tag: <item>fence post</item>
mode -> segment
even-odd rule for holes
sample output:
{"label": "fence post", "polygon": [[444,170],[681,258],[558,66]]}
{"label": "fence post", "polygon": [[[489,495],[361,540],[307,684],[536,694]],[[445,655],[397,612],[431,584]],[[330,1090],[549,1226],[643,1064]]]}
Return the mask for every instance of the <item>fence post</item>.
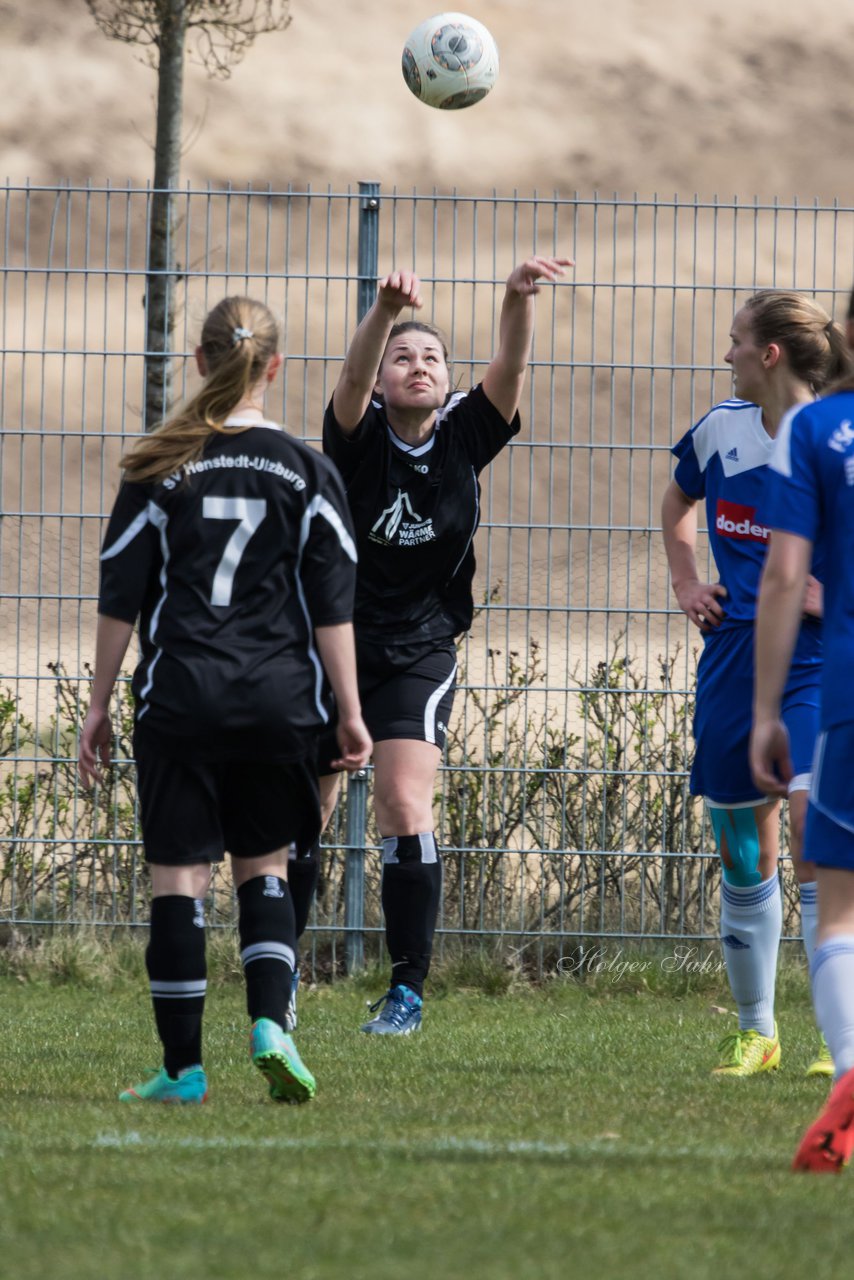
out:
{"label": "fence post", "polygon": [[[368,777],[367,770],[358,770],[348,779],[346,817],[346,850],[344,892],[345,966],[348,975],[364,968],[365,865]],[[360,322],[373,303],[378,275],[379,183],[361,181],[359,185],[360,200],[359,207],[357,317]]]}

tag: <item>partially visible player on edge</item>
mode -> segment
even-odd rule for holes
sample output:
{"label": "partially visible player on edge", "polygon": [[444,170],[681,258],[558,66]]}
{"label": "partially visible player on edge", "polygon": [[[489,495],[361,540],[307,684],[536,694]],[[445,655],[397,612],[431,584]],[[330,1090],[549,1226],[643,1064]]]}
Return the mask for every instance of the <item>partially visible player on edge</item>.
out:
{"label": "partially visible player on edge", "polygon": [[322,699],[325,669],[338,705],[338,768],[358,768],[369,759],[371,743],[359,709],[352,624],[356,552],[343,486],[332,464],[264,416],[264,395],[281,365],[276,321],[264,304],[238,296],[221,301],[206,318],[196,359],[205,383],[195,397],[121,459],[124,476],[103,545],[94,681],[80,742],[79,771],[85,785],[97,780],[110,757],[110,697],[138,618],[141,655],[132,683],[135,706],[134,741],[145,857],[151,867],[152,907],[146,962],[164,1065],[147,1080],[119,1095],[124,1102],[201,1103],[208,1094],[201,1047],[206,981],[204,900],[213,864],[229,851],[238,904],[240,945],[246,983],[251,1059],[267,1079],[273,1099],[299,1104],[315,1095],[315,1082],[284,1027],[296,949],[294,912],[287,881],[288,846],[308,849],[319,834],[320,814],[314,751],[319,730],[329,717]]}
{"label": "partially visible player on edge", "polygon": [[[704,648],[698,665],[694,729],[696,748],[690,783],[692,793],[704,796],[722,861],[720,929],[729,982],[738,1010],[739,1030],[722,1038],[715,1074],[740,1078],[777,1068],[781,1057],[774,1007],[777,960],[782,923],[782,902],[777,868],[779,851],[779,802],[756,788],[751,778],[748,753],[753,684],[754,619],[759,580],[768,545],[765,490],[769,463],[780,422],[790,408],[809,401],[847,366],[844,336],[822,308],[799,293],[764,289],[749,298],[733,319],[726,361],[732,366],[736,397],[714,407],[672,450],[679,460],[661,506],[664,540],[673,586],[680,607],[703,634]],[[820,565],[816,564],[804,602],[796,655],[785,693],[783,713],[792,735],[796,767],[788,787],[791,854],[800,890],[803,935],[808,958],[815,947],[816,895],[813,872],[800,858],[810,765],[817,728],[822,646]],[[705,498],[707,525],[719,582],[711,583],[700,578],[696,558],[697,523],[696,504]],[[807,1069],[807,1075],[832,1075],[833,1065],[823,1040],[818,1057]]]}
{"label": "partially visible player on edge", "polygon": [[[376,301],[355,332],[324,420],[324,447],[344,477],[356,529],[359,560],[355,615],[360,691],[366,722],[374,739],[374,806],[382,843],[382,900],[391,965],[389,989],[370,1010],[378,1014],[361,1028],[371,1034],[406,1035],[420,1027],[423,989],[428,970],[441,893],[441,863],[434,833],[433,802],[436,777],[454,697],[457,666],[455,638],[470,627],[473,614],[474,537],[480,516],[479,474],[519,431],[518,407],[530,354],[538,281],[556,281],[572,263],[569,259],[535,256],[517,266],[508,277],[501,311],[498,348],[479,385],[466,394],[452,393],[446,343],[437,329],[413,320],[397,323],[402,310],[422,305],[420,280],[408,271],[395,271],[381,280]],[[310,862],[295,875],[298,916],[305,921],[316,872]],[[339,783],[321,746],[321,791],[327,816],[333,809]]]}
{"label": "partially visible player on edge", "polygon": [[[812,1172],[840,1172],[854,1152],[854,770],[854,681],[854,377],[850,374],[821,399],[784,419],[772,458],[766,516],[773,533],[761,584],[757,617],[754,722],[750,751],[755,784],[770,794],[783,794],[794,770],[788,730],[780,709],[797,635],[814,547],[823,545],[825,556],[825,646],[821,693],[821,716],[804,837],[804,855],[815,866],[818,891],[818,943],[810,965],[815,1013],[836,1066],[836,1083],[822,1112],[802,1138],[792,1168]],[[852,291],[847,320],[847,341],[854,348],[854,295]]]}

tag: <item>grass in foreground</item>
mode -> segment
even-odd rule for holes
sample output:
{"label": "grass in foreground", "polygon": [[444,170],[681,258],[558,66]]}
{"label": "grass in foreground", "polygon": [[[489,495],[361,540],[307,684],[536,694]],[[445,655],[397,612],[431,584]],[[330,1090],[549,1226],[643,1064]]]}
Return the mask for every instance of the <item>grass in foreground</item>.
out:
{"label": "grass in foreground", "polygon": [[844,1274],[854,1245],[854,1170],[838,1179],[795,1176],[788,1169],[797,1140],[825,1096],[827,1085],[802,1078],[817,1043],[802,970],[784,977],[779,1014],[784,1060],[779,1073],[737,1083],[709,1078],[716,1042],[734,1023],[723,985],[678,994],[673,981],[652,992],[652,972],[568,979],[497,995],[455,990],[451,973],[439,974],[422,1033],[402,1041],[364,1037],[356,1029],[383,980],[342,983],[302,994],[299,1049],[318,1080],[318,1099],[302,1108],[276,1107],[247,1058],[248,1029],[241,988],[225,974],[209,993],[205,1053],[212,1098],[204,1108],[128,1107],[115,1094],[159,1061],[147,996],[140,976],[55,983],[38,973],[0,979],[6,1033],[0,1046],[1,1258],[9,1279],[123,1277],[141,1280],[304,1278],[554,1278],[575,1275],[718,1278],[762,1257],[777,1278]]}

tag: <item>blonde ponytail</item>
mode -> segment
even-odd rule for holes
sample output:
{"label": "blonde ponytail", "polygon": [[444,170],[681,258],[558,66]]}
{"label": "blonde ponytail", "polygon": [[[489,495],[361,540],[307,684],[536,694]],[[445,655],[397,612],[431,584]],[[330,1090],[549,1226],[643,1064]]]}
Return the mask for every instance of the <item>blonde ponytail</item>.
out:
{"label": "blonde ponytail", "polygon": [[263,377],[271,359],[278,352],[279,332],[274,316],[265,305],[250,298],[237,296],[225,298],[208,314],[203,326],[200,345],[207,371],[203,385],[197,393],[151,433],[132,447],[119,462],[127,481],[138,483],[161,480],[200,458],[207,442],[214,433],[232,434],[248,428],[243,427],[227,428],[223,424],[236,407]]}

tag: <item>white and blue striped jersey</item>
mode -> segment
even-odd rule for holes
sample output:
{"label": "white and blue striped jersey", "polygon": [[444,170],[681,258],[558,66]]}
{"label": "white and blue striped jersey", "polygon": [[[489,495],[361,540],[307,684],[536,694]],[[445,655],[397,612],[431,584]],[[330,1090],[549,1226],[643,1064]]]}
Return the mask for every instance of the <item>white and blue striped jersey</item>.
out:
{"label": "white and blue striped jersey", "polygon": [[822,398],[788,415],[781,424],[769,472],[767,516],[771,528],[798,535],[825,547],[824,598],[825,641],[821,693],[821,729],[854,721],[854,681],[850,678],[854,656],[854,392],[844,391]]}
{"label": "white and blue striped jersey", "polygon": [[102,548],[99,613],[139,625],[141,656],[132,682],[138,725],[198,759],[253,758],[292,760],[308,749],[328,717],[323,673],[314,641],[314,627],[352,621],[357,553],[342,480],[328,460],[274,424],[228,420],[234,430],[211,437],[200,460],[158,483],[122,483]]}
{"label": "white and blue striped jersey", "polygon": [[[760,579],[770,535],[767,509],[771,459],[775,443],[763,426],[761,408],[749,402],[731,399],[714,407],[672,450],[679,460],[673,476],[682,491],[695,500],[704,498],[710,542],[719,577],[728,594],[720,603],[726,616],[719,626],[703,633],[703,651],[698,668],[694,724],[696,747],[690,790],[720,804],[752,803],[761,797],[750,776],[748,753],[753,687],[753,630]],[[800,769],[808,769],[818,725],[817,708],[822,649],[822,621],[808,618],[802,624],[783,703]],[[814,561],[813,572],[821,577],[821,565]]]}
{"label": "white and blue striped jersey", "polygon": [[717,631],[754,622],[760,574],[767,550],[769,527],[765,510],[768,467],[775,444],[763,426],[761,409],[748,401],[729,400],[715,406],[671,449],[679,460],[673,478],[689,499],[705,499],[709,538],[720,581],[727,590],[727,597],[720,602],[726,616]]}

